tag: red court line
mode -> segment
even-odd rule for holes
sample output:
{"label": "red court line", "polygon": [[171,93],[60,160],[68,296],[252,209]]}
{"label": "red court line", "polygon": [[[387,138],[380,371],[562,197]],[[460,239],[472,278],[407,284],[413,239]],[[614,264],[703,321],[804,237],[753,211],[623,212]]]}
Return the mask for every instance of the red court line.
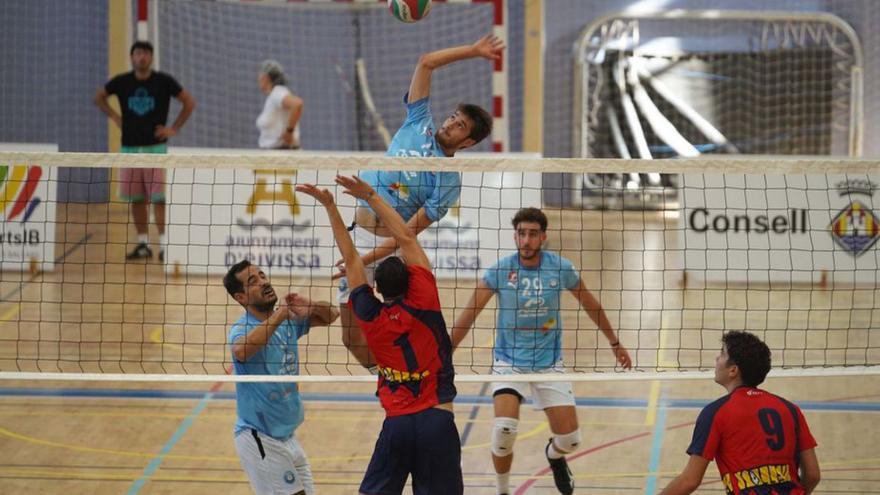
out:
{"label": "red court line", "polygon": [[[617,439],[574,454],[565,458],[570,462],[579,458],[605,449],[620,444],[649,436],[653,433],[649,431]],[[524,495],[528,489],[537,481],[537,477],[543,476],[551,472],[549,466],[540,470],[534,474],[514,492],[514,495]],[[696,423],[692,421],[691,422],[683,423],[671,426],[665,429],[668,431],[688,426],[694,425]]]}

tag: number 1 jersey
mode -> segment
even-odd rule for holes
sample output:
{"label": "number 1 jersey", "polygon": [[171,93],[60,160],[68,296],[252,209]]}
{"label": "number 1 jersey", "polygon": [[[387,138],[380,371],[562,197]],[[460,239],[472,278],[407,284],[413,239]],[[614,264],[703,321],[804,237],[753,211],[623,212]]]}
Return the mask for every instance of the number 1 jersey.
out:
{"label": "number 1 jersey", "polygon": [[404,299],[384,304],[377,299],[368,285],[364,284],[354,289],[349,302],[358,324],[363,330],[369,348],[375,356],[379,372],[377,395],[388,417],[416,413],[442,403],[452,402],[456,394],[451,342],[440,306],[436,281],[430,270],[417,266],[408,266],[409,278],[409,287]]}

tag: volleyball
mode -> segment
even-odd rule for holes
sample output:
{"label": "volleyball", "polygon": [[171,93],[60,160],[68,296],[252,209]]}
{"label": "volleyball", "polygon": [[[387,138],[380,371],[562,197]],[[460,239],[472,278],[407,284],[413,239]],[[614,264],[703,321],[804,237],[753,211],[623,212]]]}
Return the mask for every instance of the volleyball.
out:
{"label": "volleyball", "polygon": [[420,20],[427,16],[431,9],[432,4],[432,0],[388,0],[388,6],[391,13],[397,20],[407,23],[412,23]]}

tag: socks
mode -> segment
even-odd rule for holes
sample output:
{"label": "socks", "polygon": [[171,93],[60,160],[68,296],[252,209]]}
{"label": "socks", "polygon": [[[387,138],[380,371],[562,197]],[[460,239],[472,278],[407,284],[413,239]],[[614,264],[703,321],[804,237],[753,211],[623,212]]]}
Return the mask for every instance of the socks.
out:
{"label": "socks", "polygon": [[149,242],[149,238],[148,234],[138,234],[137,239],[138,239],[138,243],[141,244],[147,245]]}
{"label": "socks", "polygon": [[550,459],[556,459],[563,458],[564,454],[560,453],[554,448],[552,440],[548,445],[546,450],[547,458]]}
{"label": "socks", "polygon": [[166,249],[167,245],[167,234],[160,234],[159,239],[159,249],[164,251]]}
{"label": "socks", "polygon": [[496,493],[500,495],[503,494],[510,494],[510,487],[509,483],[510,479],[510,472],[500,474],[502,473],[496,473]]}

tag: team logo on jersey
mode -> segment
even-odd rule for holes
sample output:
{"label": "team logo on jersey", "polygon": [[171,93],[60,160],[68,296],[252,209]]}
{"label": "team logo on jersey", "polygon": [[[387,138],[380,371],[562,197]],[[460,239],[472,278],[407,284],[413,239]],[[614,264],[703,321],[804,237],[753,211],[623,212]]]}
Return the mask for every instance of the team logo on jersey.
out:
{"label": "team logo on jersey", "polygon": [[397,370],[392,368],[379,366],[378,369],[379,375],[383,376],[386,381],[398,384],[408,382],[417,382],[424,379],[430,375],[430,370],[420,371],[422,372],[416,371],[410,372]]}
{"label": "team logo on jersey", "polygon": [[835,242],[856,257],[862,254],[877,242],[880,235],[880,221],[872,211],[859,201],[853,201],[849,205],[839,212],[830,225],[831,234]]}
{"label": "team logo on jersey", "polygon": [[409,196],[409,187],[405,184],[400,182],[396,182],[388,186],[388,192],[392,195],[397,194],[398,197],[402,199],[407,199]]}
{"label": "team logo on jersey", "polygon": [[152,111],[155,107],[155,100],[144,87],[140,87],[135,90],[133,95],[128,98],[127,105],[131,111],[139,116],[143,116]]}
{"label": "team logo on jersey", "polygon": [[433,129],[430,127],[426,126],[423,132],[424,135],[428,137],[432,137],[433,135]]}
{"label": "team logo on jersey", "polygon": [[551,317],[542,325],[541,329],[542,333],[546,333],[547,332],[556,325],[556,320],[554,317]]}
{"label": "team logo on jersey", "polygon": [[559,284],[559,280],[554,278],[549,281],[549,286],[552,288],[556,288]]}
{"label": "team logo on jersey", "polygon": [[[754,489],[753,493],[771,493],[765,489],[759,487],[771,487],[776,485],[787,484],[791,483],[792,479],[790,468],[788,464],[781,464],[777,465],[766,465],[726,474],[722,477],[722,481],[729,494],[738,492],[743,493]],[[734,490],[735,486],[739,490]]]}
{"label": "team logo on jersey", "polygon": [[508,282],[508,285],[512,286],[514,288],[518,287],[517,286],[518,280],[518,275],[517,271],[513,270],[511,270],[508,274],[507,278]]}
{"label": "team logo on jersey", "polygon": [[293,484],[296,480],[296,476],[293,472],[288,470],[284,474],[284,479],[285,483],[289,484]]}

